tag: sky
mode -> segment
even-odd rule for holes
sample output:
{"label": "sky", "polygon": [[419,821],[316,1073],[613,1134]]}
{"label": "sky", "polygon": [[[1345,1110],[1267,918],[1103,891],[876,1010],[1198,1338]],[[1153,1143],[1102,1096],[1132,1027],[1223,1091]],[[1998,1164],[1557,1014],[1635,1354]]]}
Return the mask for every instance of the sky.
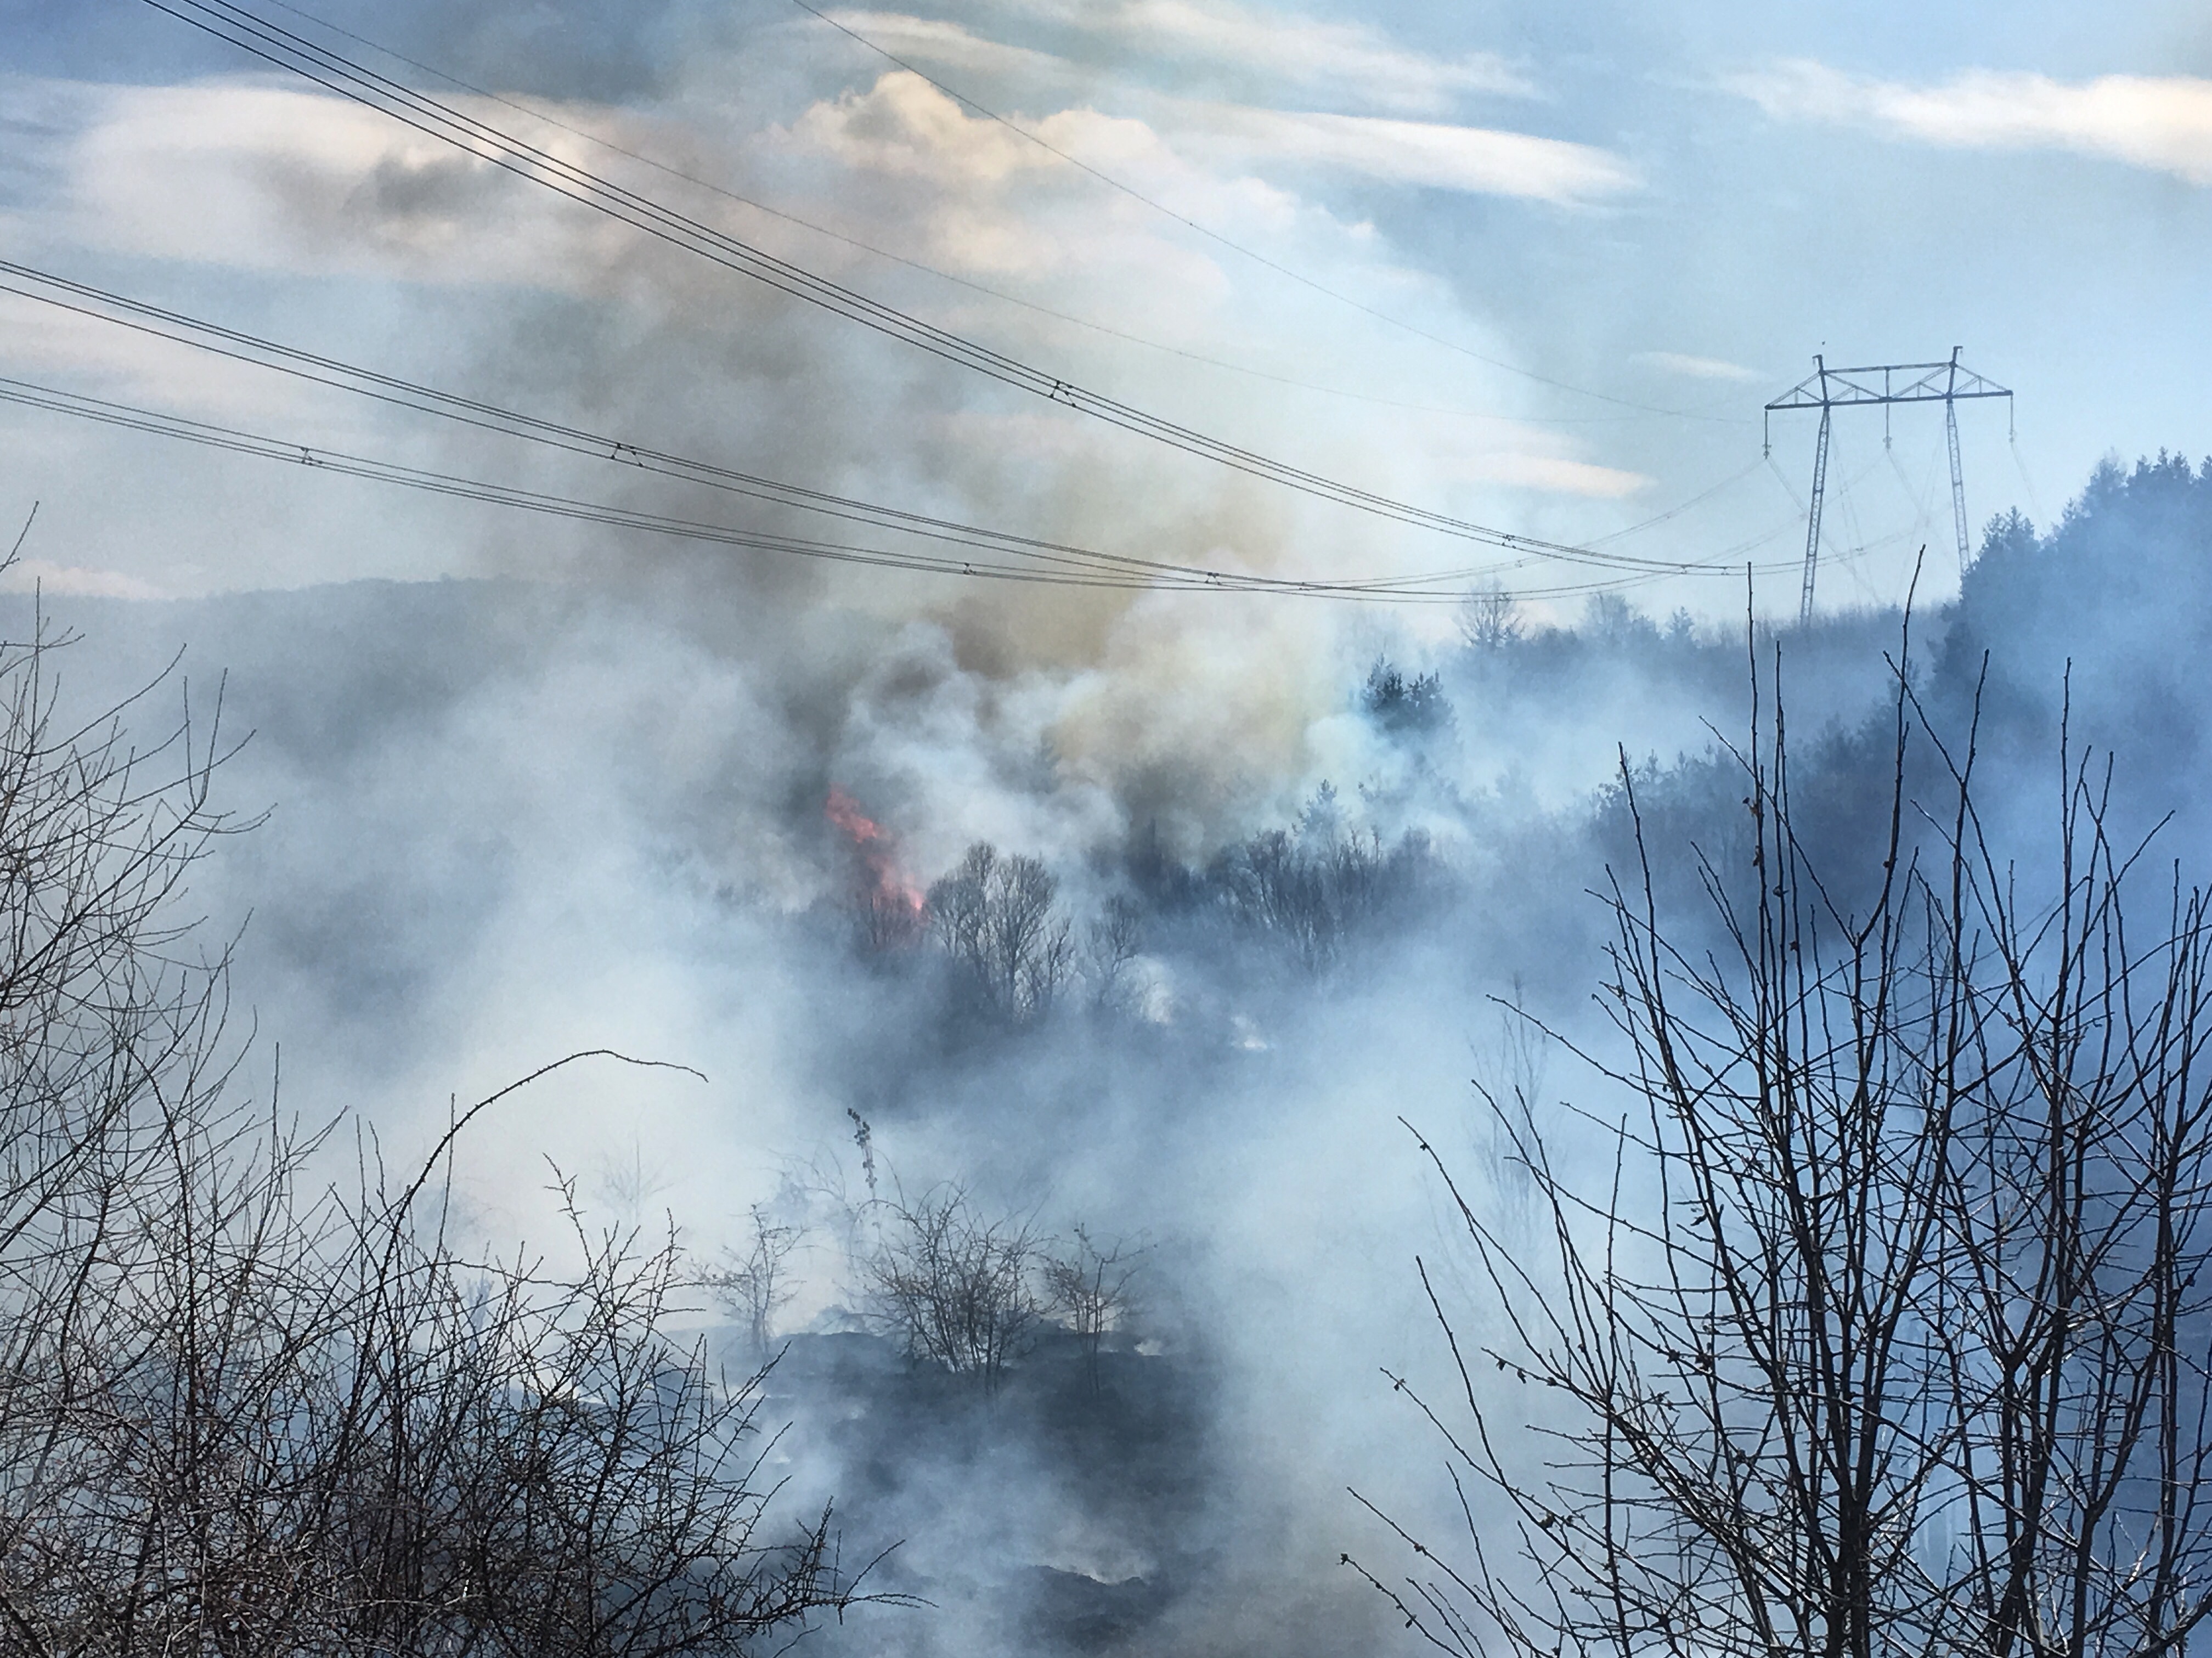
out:
{"label": "sky", "polygon": [[[1781,416],[1765,458],[1759,410],[1826,356],[1832,364],[1962,359],[2018,396],[1960,411],[1970,519],[2017,507],[2047,522],[2101,455],[2203,448],[2198,276],[2212,252],[2212,27],[2192,9],[1634,7],[1276,8],[1173,0],[808,11],[789,0],[631,7],[328,5],[279,12],[322,39],[819,274],[1128,404],[1291,465],[1485,526],[1711,571],[1637,584],[1639,606],[1717,617],[1738,609],[1747,561],[1770,609],[1795,607],[1813,422]],[[11,4],[0,15],[0,240],[18,262],[449,390],[811,486],[1113,551],[1332,579],[1427,571],[1539,592],[1618,576],[1380,524],[1042,404],[680,254],[259,64],[140,0]],[[94,592],[171,596],[377,576],[588,574],[635,550],[541,524],[9,408],[0,513],[42,513],[26,576]],[[0,349],[11,377],[270,434],[605,497],[605,477],[1,296]],[[1925,542],[1931,588],[1956,583],[1939,410],[1920,408],[1845,413],[1836,423],[1820,598],[1846,606],[1896,602]],[[863,579],[834,591],[900,611],[974,605],[955,581]],[[1060,606],[1045,649],[1097,656],[1097,612]]]}

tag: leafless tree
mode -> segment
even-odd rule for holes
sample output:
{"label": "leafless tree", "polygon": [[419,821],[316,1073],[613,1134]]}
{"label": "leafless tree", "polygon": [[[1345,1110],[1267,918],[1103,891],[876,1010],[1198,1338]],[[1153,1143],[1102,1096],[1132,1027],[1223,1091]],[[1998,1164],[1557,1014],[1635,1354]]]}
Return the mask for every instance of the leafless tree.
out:
{"label": "leafless tree", "polygon": [[1307,847],[1285,830],[1264,830],[1236,848],[1225,865],[1224,888],[1231,913],[1249,928],[1279,940],[1291,957],[1309,971],[1318,971],[1334,963],[1340,952],[1346,915],[1337,876],[1359,873],[1367,848],[1358,837],[1332,838],[1321,852]]}
{"label": "leafless tree", "polygon": [[1043,1258],[1042,1242],[1029,1219],[1018,1215],[987,1219],[963,1187],[944,1183],[909,1202],[902,1197],[892,1203],[885,1237],[868,1268],[879,1319],[903,1342],[914,1359],[976,1379],[987,1392],[995,1391],[1009,1366],[1031,1349],[1047,1307],[1036,1281]]}
{"label": "leafless tree", "polygon": [[1140,998],[1142,988],[1137,968],[1143,947],[1142,911],[1132,898],[1118,894],[1109,897],[1086,929],[1083,969],[1094,1007],[1104,1013],[1128,1012]]}
{"label": "leafless tree", "polygon": [[1494,591],[1471,592],[1460,606],[1455,622],[1462,641],[1472,648],[1486,651],[1498,651],[1517,641],[1522,636],[1523,628],[1516,600],[1508,592]]}
{"label": "leafless tree", "polygon": [[1626,1059],[1597,1066],[1632,1104],[1607,1129],[1613,1169],[1593,1181],[1561,1167],[1530,1112],[1510,1122],[1551,1244],[1540,1261],[1448,1184],[1492,1297],[1483,1345],[1464,1341],[1431,1290],[1460,1368],[1452,1404],[1423,1405],[1449,1460],[1468,1528],[1455,1551],[1417,1542],[1417,1569],[1384,1590],[1418,1633],[1444,1651],[1590,1655],[1971,1654],[1978,1658],[2137,1658],[2185,1651],[2212,1603],[2212,1515],[2201,1507],[2212,1448],[2212,939],[2204,895],[2171,880],[2148,927],[2128,921],[2139,853],[2111,839],[2108,774],[2065,747],[2049,889],[2037,894],[1992,846],[1976,803],[1972,734],[1955,750],[1935,740],[1900,667],[1887,843],[1866,872],[1815,868],[1793,800],[1781,710],[1739,754],[1753,842],[1749,870],[1699,862],[1721,947],[1699,950],[1684,924],[1663,921],[1639,816],[1637,883],[1613,890],[1613,975],[1603,988]]}
{"label": "leafless tree", "polygon": [[1476,1151],[1492,1201],[1489,1211],[1498,1228],[1524,1234],[1534,1218],[1534,1193],[1516,1127],[1541,1108],[1550,1060],[1550,1039],[1539,1023],[1524,1011],[1521,985],[1516,981],[1509,998],[1498,1006],[1496,1031],[1490,1042],[1477,1045],[1474,1054],[1474,1085],[1486,1107],[1478,1119],[1475,1133]]}
{"label": "leafless tree", "polygon": [[1073,957],[1070,922],[1055,908],[1057,882],[1039,859],[1024,855],[1002,855],[987,841],[970,847],[960,865],[930,887],[926,908],[932,930],[982,1011],[1004,1023],[1022,1024],[1049,1011],[1073,971]]}
{"label": "leafless tree", "polygon": [[853,899],[857,939],[863,951],[877,956],[902,950],[918,944],[924,929],[924,912],[921,901],[906,888],[872,884]]}
{"label": "leafless tree", "polygon": [[1318,813],[1310,807],[1299,833],[1265,829],[1229,850],[1216,866],[1218,890],[1228,914],[1238,926],[1277,943],[1295,963],[1308,972],[1321,973],[1337,963],[1363,929],[1376,925],[1406,902],[1435,868],[1426,837],[1412,833],[1388,849],[1372,829],[1363,834],[1340,827],[1331,797],[1328,810]]}

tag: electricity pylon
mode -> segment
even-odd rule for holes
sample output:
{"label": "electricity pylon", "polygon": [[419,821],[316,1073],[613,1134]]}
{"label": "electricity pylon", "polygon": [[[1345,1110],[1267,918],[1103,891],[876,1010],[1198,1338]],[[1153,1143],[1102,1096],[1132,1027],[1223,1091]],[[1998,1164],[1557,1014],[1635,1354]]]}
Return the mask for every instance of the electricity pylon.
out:
{"label": "electricity pylon", "polygon": [[2013,392],[1962,367],[1956,347],[1948,362],[1878,365],[1830,370],[1820,355],[1815,355],[1816,374],[1765,405],[1766,453],[1771,454],[1771,415],[1776,411],[1818,408],[1820,413],[1814,467],[1800,614],[1801,624],[1811,618],[1832,413],[1836,408],[1864,405],[1885,406],[1885,446],[1888,443],[1887,406],[1898,404],[1941,402],[1944,404],[1958,556],[1962,577],[1971,559],[1955,404],[1961,398],[2007,398],[2009,419]]}

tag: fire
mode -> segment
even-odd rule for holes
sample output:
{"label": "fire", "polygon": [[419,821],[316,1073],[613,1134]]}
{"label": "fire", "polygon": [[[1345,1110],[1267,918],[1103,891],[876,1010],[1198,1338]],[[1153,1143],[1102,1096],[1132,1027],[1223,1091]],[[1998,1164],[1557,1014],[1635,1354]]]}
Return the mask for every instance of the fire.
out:
{"label": "fire", "polygon": [[887,949],[911,942],[919,932],[924,902],[923,893],[898,867],[896,839],[882,825],[867,817],[853,797],[832,784],[825,805],[825,817],[845,836],[858,856],[861,878],[858,899],[864,941],[873,949]]}
{"label": "fire", "polygon": [[839,787],[833,784],[830,788],[825,806],[825,816],[858,847],[865,848],[878,841],[890,842],[888,831],[863,814],[858,802]]}

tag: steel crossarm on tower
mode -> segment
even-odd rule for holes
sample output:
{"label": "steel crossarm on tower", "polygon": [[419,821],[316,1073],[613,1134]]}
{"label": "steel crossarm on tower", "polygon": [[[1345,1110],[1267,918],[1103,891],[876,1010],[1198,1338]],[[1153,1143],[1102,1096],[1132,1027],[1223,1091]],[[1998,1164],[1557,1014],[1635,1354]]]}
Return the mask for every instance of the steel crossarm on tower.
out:
{"label": "steel crossarm on tower", "polygon": [[1773,412],[1818,409],[1821,416],[1808,514],[1808,530],[1801,603],[1801,623],[1810,619],[1816,569],[1832,415],[1838,408],[1939,402],[1944,404],[1957,548],[1962,577],[1971,559],[1956,417],[1956,403],[1963,399],[2002,398],[2009,404],[2014,393],[1960,364],[1958,347],[1948,361],[1869,365],[1831,370],[1816,354],[1814,374],[1765,405],[1765,450],[1771,454],[1771,422]]}

